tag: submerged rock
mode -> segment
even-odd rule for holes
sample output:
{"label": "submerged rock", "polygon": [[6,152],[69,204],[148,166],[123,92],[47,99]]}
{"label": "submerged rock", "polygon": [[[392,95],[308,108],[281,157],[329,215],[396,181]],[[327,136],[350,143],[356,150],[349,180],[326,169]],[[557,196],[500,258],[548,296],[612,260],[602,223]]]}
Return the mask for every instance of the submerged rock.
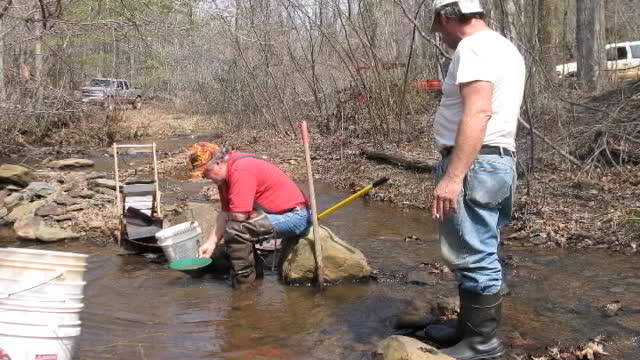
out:
{"label": "submerged rock", "polygon": [[93,161],[86,159],[71,158],[69,159],[57,160],[49,162],[47,166],[51,168],[58,168],[56,169],[67,168],[89,167],[94,165]]}
{"label": "submerged rock", "polygon": [[0,166],[0,182],[12,184],[22,187],[24,187],[28,185],[30,181],[30,172],[28,168],[16,165],[4,164]]}
{"label": "submerged rock", "polygon": [[[345,280],[353,280],[368,279],[371,270],[362,252],[340,239],[332,232],[328,228],[321,226],[318,234],[322,243],[322,259],[324,267],[324,280],[331,282],[335,282]],[[302,238],[293,246],[285,251],[284,255],[284,262],[282,271],[285,282],[292,283],[305,283],[310,281],[314,278],[315,268],[313,229],[310,229],[308,235]]]}
{"label": "submerged rock", "polygon": [[440,352],[436,349],[411,337],[394,335],[387,338],[378,344],[377,348],[373,356],[373,360],[454,360],[454,359]]}
{"label": "submerged rock", "polygon": [[19,238],[31,240],[38,240],[48,242],[58,241],[68,239],[78,238],[80,235],[68,230],[60,228],[48,226],[46,225],[41,217],[33,216],[19,219],[14,225],[14,230]]}

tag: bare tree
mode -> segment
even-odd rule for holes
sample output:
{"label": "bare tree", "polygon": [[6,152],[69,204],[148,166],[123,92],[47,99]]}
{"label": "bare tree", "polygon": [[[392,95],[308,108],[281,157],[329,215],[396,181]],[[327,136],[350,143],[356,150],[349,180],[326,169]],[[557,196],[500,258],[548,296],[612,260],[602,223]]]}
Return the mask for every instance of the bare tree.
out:
{"label": "bare tree", "polygon": [[584,87],[590,90],[597,90],[602,87],[606,65],[605,40],[605,10],[604,1],[600,0],[577,0],[576,5],[576,28],[577,60],[578,76]]}

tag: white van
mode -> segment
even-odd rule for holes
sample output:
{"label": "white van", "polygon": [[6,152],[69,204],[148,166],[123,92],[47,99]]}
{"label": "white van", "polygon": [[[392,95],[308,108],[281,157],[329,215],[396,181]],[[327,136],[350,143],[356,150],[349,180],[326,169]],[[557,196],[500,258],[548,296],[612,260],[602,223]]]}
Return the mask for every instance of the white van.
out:
{"label": "white van", "polygon": [[[636,80],[640,79],[640,41],[634,41],[632,42],[624,42],[606,45],[607,61],[607,70],[611,71],[610,75],[617,80]],[[577,63],[573,62],[556,66],[556,71],[559,78],[575,77],[577,72]]]}

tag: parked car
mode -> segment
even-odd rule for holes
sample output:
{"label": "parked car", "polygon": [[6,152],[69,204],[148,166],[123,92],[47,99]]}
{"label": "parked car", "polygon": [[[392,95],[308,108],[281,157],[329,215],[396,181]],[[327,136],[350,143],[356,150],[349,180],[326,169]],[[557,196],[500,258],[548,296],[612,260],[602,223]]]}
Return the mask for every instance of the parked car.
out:
{"label": "parked car", "polygon": [[142,89],[131,87],[127,80],[106,78],[92,78],[85,87],[80,88],[80,94],[83,102],[103,105],[111,107],[117,104],[131,104],[134,109],[140,109],[142,104]]}
{"label": "parked car", "polygon": [[[640,41],[635,41],[631,42],[624,42],[606,45],[607,69],[612,77],[618,80],[640,80]],[[577,74],[577,62],[572,62],[556,66],[556,70],[558,77],[562,78],[575,77]]]}

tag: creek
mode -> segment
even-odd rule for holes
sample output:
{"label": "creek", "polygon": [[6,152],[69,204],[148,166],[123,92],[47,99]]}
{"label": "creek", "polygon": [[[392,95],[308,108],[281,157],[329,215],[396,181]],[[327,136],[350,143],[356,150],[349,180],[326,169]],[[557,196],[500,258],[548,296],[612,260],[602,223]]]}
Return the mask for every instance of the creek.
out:
{"label": "creek", "polygon": [[[426,287],[397,281],[344,284],[327,287],[322,293],[310,287],[290,287],[279,282],[275,273],[268,272],[255,288],[247,291],[233,291],[225,280],[209,277],[194,279],[142,256],[129,255],[114,243],[88,240],[46,244],[25,242],[3,243],[7,246],[19,246],[90,254],[86,282],[82,334],[79,339],[75,359],[368,359],[378,341],[395,333],[392,325],[397,315],[408,308],[429,310],[427,305],[443,297],[456,297],[455,282],[451,277],[438,276]],[[534,352],[553,345],[577,345],[601,334],[606,337],[605,351],[611,354],[608,359],[632,360],[640,358],[640,263],[633,257],[592,250],[541,250],[507,248],[503,251],[507,261],[507,276],[511,294],[506,297],[504,323],[499,332],[514,353]],[[436,227],[424,211],[394,208],[384,203],[360,199],[323,220],[336,234],[362,251],[374,269],[387,274],[402,274],[422,263],[441,263]],[[180,180],[162,179],[167,202],[181,193],[197,194],[205,184],[196,185]],[[318,207],[324,209],[349,195],[325,184],[317,184]],[[601,307],[618,300],[624,307],[615,317],[604,316]],[[420,240],[404,240],[413,234]]]}

